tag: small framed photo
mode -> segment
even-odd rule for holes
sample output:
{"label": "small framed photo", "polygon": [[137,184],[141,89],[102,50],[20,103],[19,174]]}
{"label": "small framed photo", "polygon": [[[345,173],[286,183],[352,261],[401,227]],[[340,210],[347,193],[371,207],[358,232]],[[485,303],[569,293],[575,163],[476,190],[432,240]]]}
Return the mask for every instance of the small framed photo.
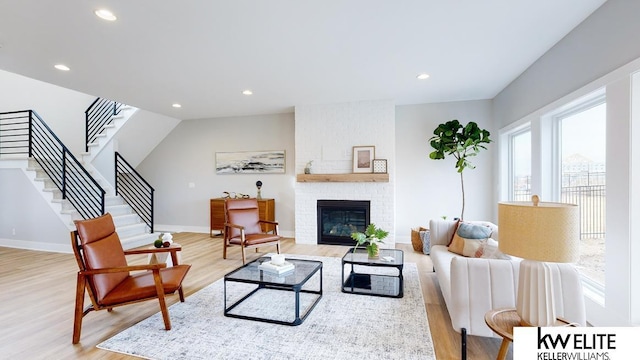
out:
{"label": "small framed photo", "polygon": [[385,159],[374,159],[373,162],[373,173],[387,173],[387,160]]}
{"label": "small framed photo", "polygon": [[375,146],[353,146],[353,173],[373,173],[373,161],[375,157]]}

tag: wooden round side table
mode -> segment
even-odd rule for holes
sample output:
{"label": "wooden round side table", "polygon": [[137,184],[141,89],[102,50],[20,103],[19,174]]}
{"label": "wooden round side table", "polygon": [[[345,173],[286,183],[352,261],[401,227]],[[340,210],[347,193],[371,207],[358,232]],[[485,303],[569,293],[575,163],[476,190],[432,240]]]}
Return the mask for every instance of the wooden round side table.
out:
{"label": "wooden round side table", "polygon": [[[509,345],[513,340],[513,328],[521,326],[521,320],[514,308],[491,310],[485,314],[485,321],[491,330],[503,338],[497,358],[497,360],[504,360],[508,351]],[[561,318],[557,318],[555,326],[568,326],[573,325],[568,321]]]}

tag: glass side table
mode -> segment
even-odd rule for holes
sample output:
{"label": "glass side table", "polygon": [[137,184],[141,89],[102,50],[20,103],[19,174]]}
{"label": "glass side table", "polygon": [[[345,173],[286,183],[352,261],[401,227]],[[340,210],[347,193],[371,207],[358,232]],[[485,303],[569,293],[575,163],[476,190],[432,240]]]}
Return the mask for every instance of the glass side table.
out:
{"label": "glass side table", "polygon": [[[378,258],[369,258],[365,248],[358,248],[354,251],[353,247],[342,257],[342,292],[356,294],[377,296],[399,298],[403,298],[403,269],[404,255],[402,250],[390,249],[380,249]],[[345,272],[345,266],[348,270],[348,273]]]}

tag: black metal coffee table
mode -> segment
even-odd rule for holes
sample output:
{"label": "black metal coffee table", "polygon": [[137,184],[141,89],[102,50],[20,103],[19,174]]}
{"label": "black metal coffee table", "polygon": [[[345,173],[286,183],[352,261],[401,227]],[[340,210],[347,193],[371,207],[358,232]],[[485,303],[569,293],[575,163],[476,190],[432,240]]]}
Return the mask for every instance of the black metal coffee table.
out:
{"label": "black metal coffee table", "polygon": [[[322,296],[322,262],[310,260],[289,259],[285,261],[295,264],[295,269],[283,275],[277,275],[257,268],[262,262],[270,261],[270,257],[261,257],[229,273],[224,276],[224,315],[230,317],[293,326],[301,324],[311,312]],[[261,307],[259,296],[261,292],[268,289],[293,292],[294,301],[293,308],[295,317],[293,321],[268,318],[261,315],[232,313],[233,309],[249,299],[256,300]],[[227,307],[227,285],[231,282],[253,284],[258,285],[232,304]],[[305,309],[301,309],[300,293],[318,295]],[[319,289],[309,289],[304,287],[310,279],[318,274]],[[270,305],[265,303],[265,307]]]}
{"label": "black metal coffee table", "polygon": [[[399,298],[403,298],[403,251],[394,249],[380,249],[379,254],[379,258],[373,259],[369,258],[366,249],[357,247],[356,251],[352,248],[346,253],[342,259],[342,292],[356,294]],[[345,266],[350,269],[347,279],[345,277]]]}

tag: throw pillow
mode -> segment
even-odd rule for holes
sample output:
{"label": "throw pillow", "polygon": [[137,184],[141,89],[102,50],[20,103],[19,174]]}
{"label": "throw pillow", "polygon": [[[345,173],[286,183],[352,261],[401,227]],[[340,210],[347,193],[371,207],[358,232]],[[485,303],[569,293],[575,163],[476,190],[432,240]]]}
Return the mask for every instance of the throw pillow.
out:
{"label": "throw pillow", "polygon": [[447,245],[447,247],[451,246],[451,242],[452,243],[455,236],[457,232],[458,227],[461,222],[461,220],[459,219],[457,219],[455,225],[455,229]]}
{"label": "throw pillow", "polygon": [[465,222],[460,222],[457,230],[457,234],[464,238],[471,239],[486,239],[490,237],[492,232],[491,228],[487,226],[481,225],[477,225]]}
{"label": "throw pillow", "polygon": [[482,241],[482,245],[476,250],[474,257],[480,258],[491,259],[497,259],[510,260],[511,258],[507,255],[501,252],[498,247],[498,242],[492,238],[488,238],[486,241]]}
{"label": "throw pillow", "polygon": [[499,250],[497,246],[486,245],[482,258],[491,259],[511,260],[510,256],[503,253]]}
{"label": "throw pillow", "polygon": [[481,246],[482,244],[482,240],[486,240],[491,234],[491,230],[488,226],[479,225],[463,222],[459,222],[449,247],[449,251],[461,255],[469,257],[473,257]]}
{"label": "throw pillow", "polygon": [[430,253],[430,230],[424,230],[419,232],[419,235],[422,242],[423,248],[423,253],[427,255],[431,254]]}

